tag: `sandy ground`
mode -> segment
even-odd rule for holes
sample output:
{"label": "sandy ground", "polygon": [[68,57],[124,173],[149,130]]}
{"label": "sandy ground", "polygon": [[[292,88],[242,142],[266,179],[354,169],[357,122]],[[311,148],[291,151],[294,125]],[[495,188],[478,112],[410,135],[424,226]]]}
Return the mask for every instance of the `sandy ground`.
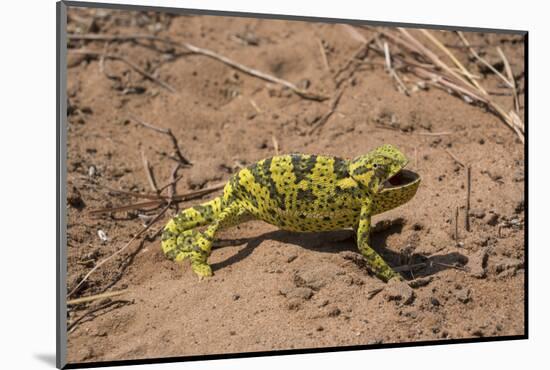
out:
{"label": "sandy ground", "polygon": [[[373,296],[368,294],[383,284],[365,270],[350,232],[299,234],[279,231],[271,225],[254,221],[220,233],[222,241],[210,258],[216,276],[199,283],[187,263],[179,265],[164,258],[158,238],[152,237],[176,211],[171,209],[149,231],[150,238],[136,243],[94,272],[73,298],[126,288],[125,295],[70,307],[68,321],[72,323],[91,309],[100,308],[80,321],[68,334],[68,362],[80,362],[226,353],[512,335],[524,334],[524,146],[497,116],[437,88],[412,89],[409,97],[399,92],[383,65],[385,59],[371,50],[362,62],[354,62],[355,72],[340,82],[346,87],[333,115],[312,134],[310,130],[330,108],[330,101],[318,102],[301,98],[287,88],[255,78],[205,56],[181,54],[182,49],[144,40],[137,42],[70,41],[69,49],[84,49],[121,56],[175,89],[175,94],[119,60],[91,58],[70,53],[68,63],[68,291],[95,265],[125,245],[143,226],[139,215],[155,215],[159,210],[134,210],[98,216],[89,215],[89,210],[144,201],[109,191],[104,186],[136,192],[151,193],[142,162],[142,151],[150,164],[159,187],[169,182],[173,164],[170,138],[138,125],[130,115],[174,132],[184,156],[194,164],[179,171],[178,194],[209,187],[224,181],[242,166],[275,154],[275,142],[282,153],[299,152],[354,157],[387,142],[399,147],[412,160],[409,167],[422,175],[422,183],[413,201],[373,220],[380,223],[371,242],[392,266],[431,261],[431,266],[402,273],[415,285],[413,301],[394,300],[386,290]],[[361,44],[343,25],[225,17],[191,16],[70,9],[67,31],[79,34],[153,34],[211,49],[246,65],[295,83],[308,91],[331,96],[335,93],[335,75],[351,58]],[[520,89],[520,111],[523,115],[524,49],[520,35],[466,34],[469,40],[489,61],[502,71],[497,45],[507,55]],[[492,98],[510,111],[514,101],[497,77],[470,58],[454,33],[434,31],[492,93]],[[467,170],[452,159],[447,150],[471,168],[471,232],[464,229]],[[455,207],[459,207],[459,243],[453,239]],[[214,198],[215,193],[179,204],[183,208]],[[417,78],[403,72],[402,79],[412,87]],[[376,30],[357,29],[368,39]],[[104,243],[97,234],[101,229],[108,238]]]}

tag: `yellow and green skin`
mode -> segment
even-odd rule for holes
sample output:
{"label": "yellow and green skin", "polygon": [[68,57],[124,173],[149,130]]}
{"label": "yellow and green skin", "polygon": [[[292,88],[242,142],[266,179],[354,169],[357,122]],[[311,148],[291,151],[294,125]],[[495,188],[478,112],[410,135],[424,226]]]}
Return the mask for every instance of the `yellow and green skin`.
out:
{"label": "yellow and green skin", "polygon": [[[285,230],[301,232],[316,232],[352,228],[356,231],[358,248],[366,260],[368,268],[378,277],[386,282],[393,278],[401,278],[369,244],[369,233],[372,216],[394,208],[408,202],[416,193],[420,180],[419,175],[404,169],[408,161],[402,153],[391,145],[384,145],[364,155],[349,160],[328,156],[297,154],[281,155],[262,160],[234,174],[224,188],[223,195],[203,204],[182,211],[166,224],[162,237],[162,250],[168,258],[177,262],[189,258],[194,272],[201,278],[212,275],[212,269],[207,262],[216,234],[220,230],[254,219],[262,220]],[[207,226],[203,233],[195,229],[202,226]]]}

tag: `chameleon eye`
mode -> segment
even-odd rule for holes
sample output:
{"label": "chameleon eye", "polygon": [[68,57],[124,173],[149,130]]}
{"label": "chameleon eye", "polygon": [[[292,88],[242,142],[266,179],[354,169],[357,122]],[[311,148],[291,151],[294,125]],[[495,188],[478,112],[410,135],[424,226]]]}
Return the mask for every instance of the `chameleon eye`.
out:
{"label": "chameleon eye", "polygon": [[375,169],[379,168],[378,167],[378,166],[375,162],[373,165],[374,170]]}

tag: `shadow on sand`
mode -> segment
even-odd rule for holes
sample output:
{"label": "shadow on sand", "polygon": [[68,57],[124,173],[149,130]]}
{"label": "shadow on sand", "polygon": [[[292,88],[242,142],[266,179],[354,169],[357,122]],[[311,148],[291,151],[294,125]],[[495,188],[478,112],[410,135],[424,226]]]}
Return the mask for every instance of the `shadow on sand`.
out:
{"label": "shadow on sand", "polygon": [[[319,252],[337,254],[345,251],[358,252],[355,240],[355,233],[351,230],[343,230],[326,232],[306,233],[290,232],[282,230],[276,230],[256,237],[240,239],[220,240],[216,242],[214,249],[245,244],[247,245],[237,253],[221,262],[212,264],[213,271],[219,270],[238,262],[250,255],[256,247],[266,240],[271,240],[289,244],[294,244],[307,249]],[[370,244],[391,266],[414,265],[424,264],[426,266],[414,269],[414,276],[408,271],[401,271],[405,278],[415,278],[429,276],[450,268],[460,268],[466,264],[469,258],[457,252],[439,255],[426,256],[405,251],[401,253],[393,252],[387,248],[387,239],[391,234],[401,234],[403,226],[402,222],[391,222],[380,230],[375,227],[371,235]]]}

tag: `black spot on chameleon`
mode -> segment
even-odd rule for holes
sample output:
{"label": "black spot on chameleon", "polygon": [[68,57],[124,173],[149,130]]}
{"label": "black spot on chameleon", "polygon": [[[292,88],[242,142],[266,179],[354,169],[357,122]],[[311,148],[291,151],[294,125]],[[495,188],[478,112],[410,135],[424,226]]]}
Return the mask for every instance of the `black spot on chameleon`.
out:
{"label": "black spot on chameleon", "polygon": [[364,174],[370,171],[371,171],[371,169],[370,167],[366,165],[362,165],[354,170],[353,175],[359,175]]}
{"label": "black spot on chameleon", "polygon": [[298,189],[297,194],[297,200],[299,201],[310,202],[314,202],[317,200],[317,196],[314,195],[312,190],[311,189],[301,190],[303,189]]}
{"label": "black spot on chameleon", "polygon": [[[248,168],[252,174],[255,182],[268,190],[270,198],[275,201],[278,207],[284,210],[286,208],[285,203],[285,199],[284,194],[280,194],[277,190],[276,185],[272,177],[272,174],[270,169],[272,161],[272,158],[270,158],[249,167]],[[253,203],[255,207],[258,207],[257,196],[249,192],[247,198]]]}
{"label": "black spot on chameleon", "polygon": [[163,241],[165,241],[178,236],[177,235],[177,234],[165,229],[162,234],[161,239]]}
{"label": "black spot on chameleon", "polygon": [[173,249],[166,252],[165,253],[168,259],[173,260],[175,259],[180,252],[178,251],[179,250]]}
{"label": "black spot on chameleon", "polygon": [[308,178],[311,173],[317,162],[317,155],[309,155],[291,154],[292,171],[295,176],[295,183],[297,184],[304,180]]}
{"label": "black spot on chameleon", "polygon": [[340,180],[349,177],[348,164],[349,166],[348,161],[339,158],[335,158],[333,165],[333,170],[336,180]]}

